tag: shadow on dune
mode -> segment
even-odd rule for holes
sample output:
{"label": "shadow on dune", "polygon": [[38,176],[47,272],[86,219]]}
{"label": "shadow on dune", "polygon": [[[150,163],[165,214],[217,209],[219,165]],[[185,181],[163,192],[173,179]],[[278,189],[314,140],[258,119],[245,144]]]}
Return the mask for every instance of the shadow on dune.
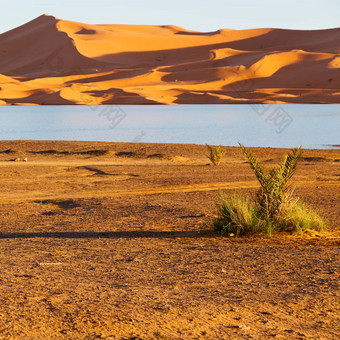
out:
{"label": "shadow on dune", "polygon": [[219,30],[215,30],[217,31],[207,32],[201,32],[187,31],[183,31],[177,32],[174,34],[178,35],[182,35],[197,36],[211,36],[215,35],[219,33]]}
{"label": "shadow on dune", "polygon": [[[334,74],[338,74],[338,71],[328,67],[331,58],[329,58],[322,60],[317,60],[309,59],[297,61],[291,64],[280,67],[269,76],[252,78],[240,80],[230,83],[222,87],[222,90],[231,91],[238,93],[239,97],[246,98],[250,95],[255,96],[254,91],[261,89],[273,88],[276,89],[290,89],[291,93],[300,92],[300,96],[305,91],[310,92],[314,89],[332,90],[339,88],[339,80],[333,81]],[[283,91],[287,93],[287,90]]]}
{"label": "shadow on dune", "polygon": [[[106,63],[114,63],[120,66],[127,65],[137,67],[147,66],[151,67],[164,66],[179,63],[197,62],[209,59],[211,50],[229,48],[254,53],[256,52],[260,54],[259,59],[271,51],[276,52],[285,52],[293,50],[303,50],[307,52],[313,52],[336,53],[340,42],[339,33],[340,29],[335,29],[314,31],[305,31],[277,29],[273,29],[269,32],[247,38],[216,43],[163,50],[153,51],[144,51],[122,52],[102,55],[91,59]],[[190,33],[185,33],[185,35],[190,35]]]}
{"label": "shadow on dune", "polygon": [[38,89],[31,92],[31,94],[25,97],[19,98],[7,98],[5,99],[7,103],[8,104],[29,103],[40,103],[40,105],[74,105],[75,103],[69,100],[62,98],[60,94],[60,91],[53,93],[49,93],[42,89],[42,90]]}
{"label": "shadow on dune", "polygon": [[133,67],[136,69],[146,68],[151,69],[161,66],[173,66],[177,64],[182,64],[206,61],[210,59],[210,51],[216,49],[231,48],[232,42],[222,42],[210,44],[178,48],[172,48],[160,50],[144,51],[122,52],[101,55],[92,59],[102,63],[115,64],[119,68]]}
{"label": "shadow on dune", "polygon": [[0,233],[0,239],[28,239],[39,238],[82,239],[87,239],[110,238],[114,239],[145,238],[186,238],[190,237],[191,238],[196,237],[200,235],[197,231],[180,231],[168,232],[146,231],[118,231],[116,232],[33,232],[29,233],[25,232],[11,233]]}

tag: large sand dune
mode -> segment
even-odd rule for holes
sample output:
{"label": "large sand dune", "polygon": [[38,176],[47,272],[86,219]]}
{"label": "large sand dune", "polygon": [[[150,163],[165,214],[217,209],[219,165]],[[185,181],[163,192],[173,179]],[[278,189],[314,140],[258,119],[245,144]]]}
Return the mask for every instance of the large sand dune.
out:
{"label": "large sand dune", "polygon": [[57,19],[52,16],[44,15],[24,25],[0,35],[0,104],[168,104],[191,103],[340,103],[340,29],[305,31],[274,29],[230,30],[225,29],[207,33],[190,31],[174,26],[96,25],[91,25]]}

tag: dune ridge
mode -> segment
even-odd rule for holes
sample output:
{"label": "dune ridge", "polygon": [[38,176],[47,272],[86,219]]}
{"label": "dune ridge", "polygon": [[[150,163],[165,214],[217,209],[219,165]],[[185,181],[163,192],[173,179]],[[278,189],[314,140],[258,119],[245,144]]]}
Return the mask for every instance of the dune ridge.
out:
{"label": "dune ridge", "polygon": [[88,105],[111,104],[182,104],[205,103],[340,103],[340,28],[310,31],[278,29],[262,29],[240,30],[223,29],[213,32],[194,32],[175,26],[107,25],[92,25],[63,20],[47,15],[43,15],[23,25],[0,35],[0,105],[22,104],[79,104]]}

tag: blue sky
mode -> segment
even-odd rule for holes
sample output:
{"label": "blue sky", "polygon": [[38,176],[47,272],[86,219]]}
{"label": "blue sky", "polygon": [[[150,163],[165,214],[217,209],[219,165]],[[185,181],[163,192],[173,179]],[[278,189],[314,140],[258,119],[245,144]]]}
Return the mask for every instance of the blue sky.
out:
{"label": "blue sky", "polygon": [[44,13],[50,14],[63,19],[88,23],[148,24],[160,25],[165,24],[171,24],[194,30],[205,31],[211,31],[221,28],[243,29],[265,27],[304,29],[315,29],[340,27],[340,0],[214,0],[118,0],[6,0],[6,6],[2,6],[0,13],[0,33],[20,25]]}

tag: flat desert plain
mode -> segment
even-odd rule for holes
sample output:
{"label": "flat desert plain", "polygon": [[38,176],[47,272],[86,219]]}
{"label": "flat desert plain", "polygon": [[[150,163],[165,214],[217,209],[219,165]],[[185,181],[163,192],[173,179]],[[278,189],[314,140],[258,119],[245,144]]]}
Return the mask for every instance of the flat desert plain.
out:
{"label": "flat desert plain", "polygon": [[[339,301],[340,187],[340,150],[306,150],[293,181],[297,195],[324,214],[329,219],[330,231],[324,234],[309,232],[303,235],[286,235],[228,238],[206,231],[216,212],[215,204],[220,191],[253,195],[259,186],[240,149],[233,147],[226,148],[226,157],[220,166],[207,165],[206,147],[198,145],[141,144],[81,142],[1,141],[0,146],[1,215],[0,244],[0,339],[273,339],[338,339],[340,335]],[[286,149],[252,149],[269,166],[276,165]]]}

